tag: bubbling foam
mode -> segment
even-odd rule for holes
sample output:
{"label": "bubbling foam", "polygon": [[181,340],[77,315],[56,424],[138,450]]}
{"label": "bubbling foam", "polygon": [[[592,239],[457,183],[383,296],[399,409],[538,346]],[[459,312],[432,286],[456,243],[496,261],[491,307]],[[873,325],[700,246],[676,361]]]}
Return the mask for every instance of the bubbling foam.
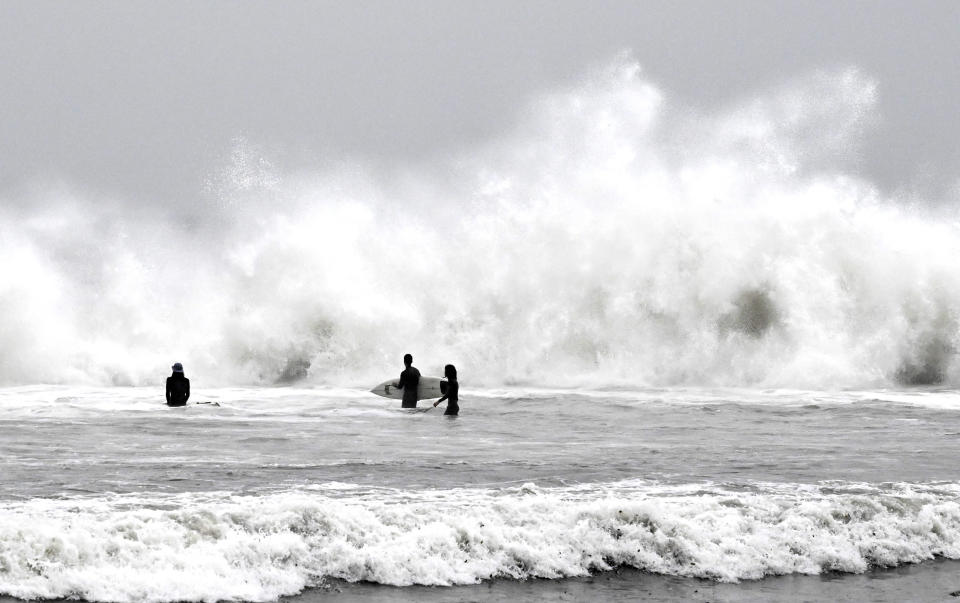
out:
{"label": "bubbling foam", "polygon": [[729,489],[708,484],[668,487],[637,483],[612,483],[560,488],[519,487],[500,490],[463,489],[427,491],[363,490],[345,483],[248,497],[214,493],[23,501],[0,503],[0,593],[26,599],[77,597],[92,601],[154,601],[271,600],[322,584],[328,578],[393,585],[470,585],[491,578],[564,578],[625,566],[663,574],[732,581],[789,573],[862,572],[874,566],[894,566],[942,556],[960,558],[960,492],[955,485],[894,484],[883,486],[832,483],[819,486],[764,484]]}
{"label": "bubbling foam", "polygon": [[533,101],[512,134],[439,165],[396,173],[374,173],[346,165],[316,174],[285,173],[248,141],[238,140],[229,168],[211,179],[202,203],[186,212],[149,211],[61,192],[44,192],[31,210],[21,202],[0,221],[0,382],[156,383],[175,359],[206,383],[373,383],[394,372],[403,353],[412,352],[428,373],[456,363],[466,381],[487,386],[512,383],[669,385],[676,384],[823,387],[960,382],[957,358],[960,228],[881,198],[872,184],[842,172],[855,159],[860,133],[874,121],[876,86],[856,70],[818,73],[707,115],[675,107],[627,58],[573,86]]}

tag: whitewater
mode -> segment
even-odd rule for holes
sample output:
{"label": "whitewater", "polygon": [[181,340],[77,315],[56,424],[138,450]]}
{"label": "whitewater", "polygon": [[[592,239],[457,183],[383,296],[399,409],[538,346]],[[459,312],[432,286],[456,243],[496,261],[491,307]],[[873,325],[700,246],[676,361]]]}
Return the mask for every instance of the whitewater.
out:
{"label": "whitewater", "polygon": [[[30,387],[3,390],[0,410],[5,436],[0,446],[3,489],[0,504],[0,593],[24,599],[77,597],[93,601],[264,601],[361,582],[388,587],[473,585],[488,580],[569,579],[627,567],[673,577],[733,583],[786,574],[855,573],[960,556],[960,479],[955,461],[960,451],[960,403],[955,392],[835,392],[679,389],[597,391],[475,390],[463,396],[461,417],[444,417],[436,409],[413,413],[359,389],[235,388],[197,391],[208,404],[168,410],[154,388]],[[641,579],[625,592],[632,597],[647,584]],[[549,595],[546,585],[532,599]]]}
{"label": "whitewater", "polygon": [[5,318],[0,339],[0,383],[139,385],[155,383],[178,358],[208,385],[303,383],[358,386],[394,370],[397,356],[422,350],[459,367],[474,385],[743,385],[799,387],[874,387],[893,384],[957,384],[957,356],[960,230],[955,212],[932,215],[906,198],[889,198],[849,170],[863,135],[876,120],[877,84],[854,69],[812,75],[707,114],[675,105],[629,61],[623,59],[568,88],[544,95],[518,114],[516,128],[483,145],[431,163],[381,168],[358,161],[324,159],[316,170],[287,170],[254,142],[240,139],[191,203],[147,206],[42,181],[0,204],[0,307]]}
{"label": "whitewater", "polygon": [[[537,600],[567,596],[613,600],[697,598],[709,587],[713,600],[773,600],[780,580],[825,577],[781,587],[814,599],[836,599],[834,588],[853,588],[850,600],[903,600],[904,584],[931,589],[946,585],[931,577],[960,557],[960,365],[956,352],[960,321],[960,221],[954,211],[887,193],[855,174],[859,144],[877,121],[878,84],[854,68],[812,73],[710,111],[681,106],[625,56],[566,86],[531,100],[510,131],[436,161],[385,167],[354,158],[323,158],[314,169],[284,168],[284,154],[239,136],[190,203],[142,205],[52,180],[35,182],[0,201],[0,597],[130,602],[316,600],[341,596],[376,600]],[[455,363],[460,376],[461,416],[443,417],[441,409],[407,411],[367,390],[400,372],[407,352],[426,376]],[[162,385],[172,362],[183,362],[193,390],[190,406],[165,407]]]}

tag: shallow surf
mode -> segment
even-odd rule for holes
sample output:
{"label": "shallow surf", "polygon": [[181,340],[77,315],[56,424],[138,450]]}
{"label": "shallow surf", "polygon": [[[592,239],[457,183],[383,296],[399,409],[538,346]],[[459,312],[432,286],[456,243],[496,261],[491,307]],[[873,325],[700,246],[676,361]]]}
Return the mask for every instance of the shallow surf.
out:
{"label": "shallow surf", "polygon": [[[653,596],[696,598],[704,588],[709,600],[743,600],[796,588],[814,598],[818,588],[853,593],[897,594],[898,583],[960,557],[960,411],[960,396],[951,390],[831,391],[705,389],[495,390],[465,392],[459,418],[444,417],[436,410],[411,414],[360,389],[233,388],[195,392],[199,400],[221,403],[168,410],[155,389],[32,387],[0,389],[0,418],[6,429],[0,448],[0,594],[22,598],[81,598],[94,601],[274,600],[289,596],[416,597],[426,600],[467,600],[480,596],[508,598]],[[815,588],[807,580],[777,591],[791,576],[818,576]],[[917,568],[894,574],[880,568]]]}

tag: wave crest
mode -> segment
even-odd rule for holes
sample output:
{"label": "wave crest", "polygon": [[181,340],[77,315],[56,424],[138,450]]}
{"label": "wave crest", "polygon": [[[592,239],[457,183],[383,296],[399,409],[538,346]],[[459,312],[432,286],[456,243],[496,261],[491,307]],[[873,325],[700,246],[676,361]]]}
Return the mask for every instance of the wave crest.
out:
{"label": "wave crest", "polygon": [[842,172],[855,158],[860,134],[875,118],[876,84],[855,69],[816,73],[710,114],[677,107],[626,57],[579,84],[534,101],[513,133],[443,163],[397,173],[341,164],[317,174],[285,173],[254,144],[239,139],[229,167],[212,179],[200,203],[182,212],[151,211],[58,191],[39,193],[35,204],[13,203],[0,223],[0,307],[6,317],[0,336],[0,382],[156,383],[177,359],[205,383],[378,382],[408,350],[432,373],[453,362],[470,383],[760,385],[806,387],[865,387],[894,383],[959,383],[960,283],[953,261],[960,253],[958,222],[933,218],[881,197],[871,184]]}
{"label": "wave crest", "polygon": [[265,601],[296,593],[329,578],[394,585],[468,585],[492,578],[564,578],[626,566],[656,573],[731,581],[788,573],[862,572],[872,567],[918,562],[940,556],[960,559],[960,488],[953,484],[823,484],[819,486],[764,484],[733,488],[700,484],[668,487],[645,484],[622,483],[560,488],[523,487],[494,490],[401,491],[360,489],[344,484],[258,496],[203,494],[15,502],[0,505],[0,593],[23,598],[81,597],[93,601],[179,601],[234,599]]}

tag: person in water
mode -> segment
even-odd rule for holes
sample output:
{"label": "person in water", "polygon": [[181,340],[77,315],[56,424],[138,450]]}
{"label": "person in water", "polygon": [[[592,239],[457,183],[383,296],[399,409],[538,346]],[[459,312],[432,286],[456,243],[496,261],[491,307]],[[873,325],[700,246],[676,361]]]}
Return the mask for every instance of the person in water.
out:
{"label": "person in water", "polygon": [[402,408],[416,408],[417,406],[419,381],[421,376],[419,370],[412,366],[413,357],[409,353],[404,355],[403,361],[406,367],[402,373],[396,387],[403,389]]}
{"label": "person in water", "polygon": [[454,365],[449,364],[444,367],[444,375],[447,379],[447,383],[446,394],[433,404],[434,408],[447,399],[447,406],[444,415],[458,415],[459,411],[458,400],[458,389],[457,372]]}
{"label": "person in water", "polygon": [[172,375],[166,379],[166,401],[168,406],[185,406],[190,396],[190,381],[185,377],[182,364],[178,362],[172,366]]}

